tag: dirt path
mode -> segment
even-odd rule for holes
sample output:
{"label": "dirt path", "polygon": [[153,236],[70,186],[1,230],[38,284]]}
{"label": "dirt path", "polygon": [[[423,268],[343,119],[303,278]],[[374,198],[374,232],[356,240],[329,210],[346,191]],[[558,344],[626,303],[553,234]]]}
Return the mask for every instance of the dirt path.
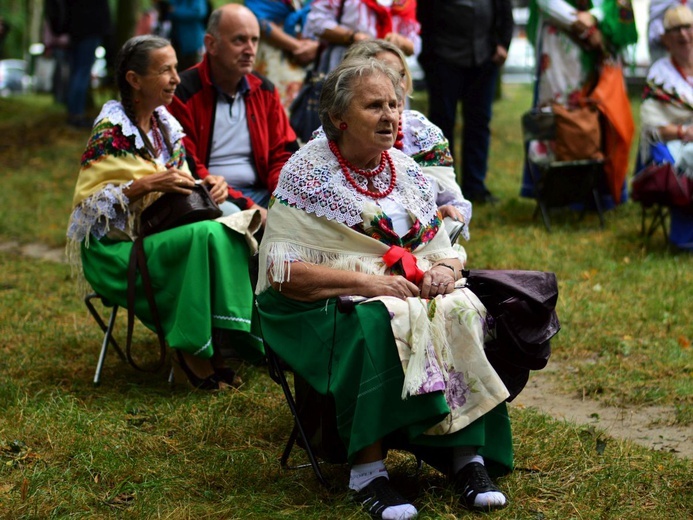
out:
{"label": "dirt path", "polygon": [[[693,425],[685,426],[670,425],[670,421],[675,416],[672,408],[652,406],[621,408],[604,406],[597,401],[568,395],[554,383],[550,373],[562,370],[559,364],[550,362],[545,370],[532,373],[528,384],[522,392],[510,405],[520,408],[534,408],[554,418],[581,425],[590,425],[605,431],[609,435],[615,438],[628,439],[636,443],[655,450],[668,451],[682,457],[693,458]],[[24,256],[58,262],[66,262],[63,248],[50,248],[42,244],[33,244],[21,245],[16,242],[0,243],[0,251]]]}
{"label": "dirt path", "polygon": [[622,408],[603,406],[600,402],[568,395],[553,382],[550,372],[562,370],[560,364],[550,362],[544,371],[532,373],[528,384],[519,396],[510,405],[525,408],[532,407],[555,418],[582,425],[591,425],[604,431],[614,438],[628,439],[636,443],[652,449],[671,452],[682,457],[693,458],[693,425],[681,426],[669,424],[674,416],[673,407],[647,406]]}

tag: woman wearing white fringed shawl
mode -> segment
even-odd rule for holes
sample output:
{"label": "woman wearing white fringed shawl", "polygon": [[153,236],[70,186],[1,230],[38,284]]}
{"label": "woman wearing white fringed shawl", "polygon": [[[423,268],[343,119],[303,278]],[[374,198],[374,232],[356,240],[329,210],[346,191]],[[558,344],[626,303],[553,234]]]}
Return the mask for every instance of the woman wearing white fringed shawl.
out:
{"label": "woman wearing white fringed shawl", "polygon": [[[319,393],[331,395],[335,401],[338,430],[352,464],[350,487],[369,513],[380,516],[374,504],[387,502],[381,518],[412,518],[417,510],[388,485],[384,459],[391,438],[404,439],[408,449],[448,450],[445,469],[462,491],[461,504],[474,509],[492,509],[505,506],[507,499],[490,481],[484,459],[501,472],[512,468],[512,441],[505,403],[507,390],[483,353],[486,311],[476,296],[465,287],[461,272],[467,257],[462,248],[453,248],[443,228],[431,185],[415,161],[393,147],[397,131],[399,75],[376,59],[345,60],[326,79],[319,109],[326,138],[313,138],[285,164],[273,197],[261,246],[257,299],[264,337],[277,353]],[[347,315],[336,311],[336,298],[341,295],[356,295],[368,298]]]}
{"label": "woman wearing white fringed shawl", "polygon": [[[669,51],[669,55],[656,61],[649,70],[641,108],[641,142],[640,157],[643,164],[649,163],[653,158],[653,151],[664,146],[669,155],[668,160],[673,162],[680,174],[693,178],[693,13],[687,6],[677,5],[665,11],[663,22],[664,33],[661,37],[662,43]],[[693,249],[693,217],[673,207],[670,216],[670,241],[681,248]]]}

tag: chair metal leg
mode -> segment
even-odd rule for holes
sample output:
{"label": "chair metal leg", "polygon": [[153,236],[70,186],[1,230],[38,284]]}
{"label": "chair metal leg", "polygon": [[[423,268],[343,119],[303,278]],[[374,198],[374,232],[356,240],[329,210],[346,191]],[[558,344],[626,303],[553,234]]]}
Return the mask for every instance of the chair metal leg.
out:
{"label": "chair metal leg", "polygon": [[108,325],[104,322],[99,313],[93,305],[92,300],[96,298],[103,300],[99,294],[92,293],[85,296],[84,301],[87,308],[91,315],[100,327],[104,334],[102,345],[96,367],[93,381],[95,385],[99,385],[104,362],[108,349],[109,342],[114,348],[121,359],[125,362],[125,357],[122,351],[113,337],[113,330],[117,314],[118,306],[114,304],[109,318]]}
{"label": "chair metal leg", "polygon": [[[111,337],[117,314],[118,307],[114,305],[110,316],[108,325],[106,328],[97,364],[93,381],[94,385],[99,385],[103,366],[108,349],[109,342],[111,341]],[[103,323],[99,315],[97,322]],[[120,349],[116,346],[118,350]]]}
{"label": "chair metal leg", "polygon": [[[91,315],[105,334],[109,330],[109,326],[107,326],[94,306],[91,300],[98,298],[102,300],[101,296],[95,293],[91,293],[85,297],[84,301]],[[113,347],[120,358],[123,362],[127,363],[126,357],[123,351],[118,344],[113,336],[112,331],[113,327],[111,324],[110,329],[111,332],[108,336],[110,345]],[[113,307],[113,315],[119,306],[115,305]]]}
{"label": "chair metal leg", "polygon": [[281,365],[278,356],[265,344],[266,354],[270,371],[270,376],[276,382],[280,384],[294,420],[294,426],[288,440],[280,461],[282,467],[288,469],[297,469],[307,467],[308,464],[293,466],[288,466],[288,459],[299,434],[303,441],[308,459],[318,481],[327,488],[330,488],[323,475],[316,457],[311,447],[307,436],[304,430],[299,417],[296,403]]}
{"label": "chair metal leg", "polygon": [[652,207],[652,211],[653,213],[648,226],[647,221],[647,210],[643,205],[641,208],[641,235],[648,239],[650,237],[656,232],[659,227],[661,227],[666,243],[669,241],[669,233],[667,227],[668,208],[658,204]]}
{"label": "chair metal leg", "polygon": [[537,198],[537,207],[539,208],[542,218],[544,224],[546,228],[549,233],[551,232],[551,228],[548,210],[545,203],[539,198]]}
{"label": "chair metal leg", "polygon": [[603,229],[605,227],[605,223],[603,211],[601,204],[599,192],[597,188],[593,188],[592,193],[596,209],[599,219],[600,223],[600,227]]}

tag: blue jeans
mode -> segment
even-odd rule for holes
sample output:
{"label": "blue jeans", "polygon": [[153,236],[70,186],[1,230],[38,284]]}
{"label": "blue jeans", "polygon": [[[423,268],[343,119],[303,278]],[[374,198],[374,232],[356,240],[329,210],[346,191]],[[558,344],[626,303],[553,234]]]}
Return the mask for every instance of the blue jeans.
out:
{"label": "blue jeans", "polygon": [[91,69],[95,61],[95,51],[102,41],[102,36],[91,36],[86,38],[72,43],[69,51],[70,75],[68,84],[67,101],[68,114],[71,116],[80,116],[84,115],[86,108],[86,101],[91,79]]}
{"label": "blue jeans", "polygon": [[462,192],[468,198],[480,197],[488,193],[485,183],[487,168],[490,139],[490,124],[499,68],[490,61],[482,65],[470,67],[461,67],[435,58],[426,63],[425,70],[429,99],[429,119],[442,130],[450,145],[450,150],[454,155],[454,133],[458,102],[462,103],[463,128],[462,133]]}
{"label": "blue jeans", "polygon": [[246,197],[252,199],[255,203],[264,208],[267,208],[268,206],[271,194],[266,188],[262,187],[246,187],[237,189]]}

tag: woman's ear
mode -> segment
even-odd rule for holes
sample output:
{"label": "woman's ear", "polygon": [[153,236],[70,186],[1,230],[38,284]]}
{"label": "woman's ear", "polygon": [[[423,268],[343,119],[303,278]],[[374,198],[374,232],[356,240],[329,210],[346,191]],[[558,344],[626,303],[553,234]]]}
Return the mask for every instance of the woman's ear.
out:
{"label": "woman's ear", "polygon": [[330,119],[335,128],[340,128],[340,123],[344,122],[342,121],[344,120],[340,117],[336,115],[329,114]]}
{"label": "woman's ear", "polygon": [[135,72],[131,70],[126,73],[125,80],[126,78],[126,80],[134,90],[139,90],[141,88],[139,75]]}

